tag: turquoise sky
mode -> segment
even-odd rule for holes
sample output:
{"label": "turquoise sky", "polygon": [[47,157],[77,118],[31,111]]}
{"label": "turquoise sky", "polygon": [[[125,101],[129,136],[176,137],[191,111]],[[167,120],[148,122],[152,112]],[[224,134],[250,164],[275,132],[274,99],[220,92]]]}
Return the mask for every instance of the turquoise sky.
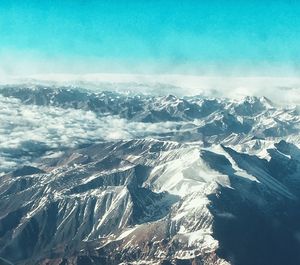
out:
{"label": "turquoise sky", "polygon": [[66,72],[75,70],[81,72],[99,71],[110,72],[118,71],[133,72],[141,71],[170,72],[190,71],[195,73],[211,69],[222,72],[241,71],[259,72],[264,68],[266,72],[279,71],[287,73],[290,69],[297,71],[300,65],[300,1],[262,1],[222,0],[216,1],[159,1],[129,0],[125,1],[51,0],[0,0],[0,58],[5,69],[5,62],[10,69],[19,64],[28,65],[32,62],[41,65],[53,64],[49,69]]}

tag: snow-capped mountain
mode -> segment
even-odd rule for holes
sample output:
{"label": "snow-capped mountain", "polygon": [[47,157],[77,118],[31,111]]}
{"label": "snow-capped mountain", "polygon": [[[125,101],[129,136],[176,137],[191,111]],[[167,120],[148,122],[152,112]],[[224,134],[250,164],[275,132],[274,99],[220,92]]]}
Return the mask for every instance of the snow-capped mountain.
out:
{"label": "snow-capped mountain", "polygon": [[266,98],[248,97],[238,100],[196,97],[156,96],[139,94],[110,92],[99,92],[67,87],[62,88],[33,86],[5,86],[0,89],[1,119],[0,136],[3,140],[0,146],[2,169],[0,188],[0,258],[16,264],[72,264],[76,265],[103,264],[232,264],[236,265],[299,264],[300,232],[300,136],[300,116],[297,108],[276,105]]}

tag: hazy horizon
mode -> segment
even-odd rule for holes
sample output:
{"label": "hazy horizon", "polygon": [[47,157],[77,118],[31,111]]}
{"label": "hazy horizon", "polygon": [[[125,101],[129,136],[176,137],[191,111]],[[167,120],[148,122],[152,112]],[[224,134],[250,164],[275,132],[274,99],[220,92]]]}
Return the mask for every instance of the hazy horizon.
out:
{"label": "hazy horizon", "polygon": [[147,93],[159,95],[173,94],[180,97],[184,96],[203,95],[201,96],[211,97],[239,99],[248,96],[265,96],[277,104],[284,105],[300,105],[300,78],[295,77],[253,76],[246,76],[242,77],[232,76],[203,76],[191,75],[169,74],[135,74],[113,73],[72,74],[61,74],[47,74],[16,76],[12,76],[0,79],[0,85],[21,85],[72,86],[101,91],[102,90],[115,90],[121,92],[129,91],[139,93]]}

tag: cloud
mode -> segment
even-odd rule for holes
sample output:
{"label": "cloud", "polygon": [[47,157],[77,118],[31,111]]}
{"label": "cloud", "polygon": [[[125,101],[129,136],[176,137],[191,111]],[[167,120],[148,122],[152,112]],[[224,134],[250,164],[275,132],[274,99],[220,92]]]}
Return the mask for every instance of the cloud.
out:
{"label": "cloud", "polygon": [[101,141],[108,141],[122,139],[130,139],[140,137],[146,137],[159,132],[168,132],[176,128],[177,123],[172,122],[168,122],[152,124],[146,124],[139,122],[130,122],[115,116],[99,117],[94,112],[75,109],[64,109],[56,107],[47,106],[23,105],[16,99],[0,96],[0,118],[1,122],[0,127],[0,172],[5,171],[21,162],[30,161],[30,156],[35,157],[40,155],[47,151],[54,149],[63,149],[69,147],[75,147],[81,144],[85,143]]}

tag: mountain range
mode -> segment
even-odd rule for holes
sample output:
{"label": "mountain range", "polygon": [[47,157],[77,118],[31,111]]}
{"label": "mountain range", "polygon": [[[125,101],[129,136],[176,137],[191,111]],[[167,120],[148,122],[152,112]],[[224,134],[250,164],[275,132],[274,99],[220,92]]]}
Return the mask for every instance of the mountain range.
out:
{"label": "mountain range", "polygon": [[300,116],[299,107],[285,107],[264,97],[248,97],[238,100],[197,96],[155,95],[129,92],[87,90],[75,87],[59,87],[36,85],[10,85],[0,87],[0,119],[1,154],[0,211],[0,264],[44,265],[173,264],[237,265],[300,264]]}

